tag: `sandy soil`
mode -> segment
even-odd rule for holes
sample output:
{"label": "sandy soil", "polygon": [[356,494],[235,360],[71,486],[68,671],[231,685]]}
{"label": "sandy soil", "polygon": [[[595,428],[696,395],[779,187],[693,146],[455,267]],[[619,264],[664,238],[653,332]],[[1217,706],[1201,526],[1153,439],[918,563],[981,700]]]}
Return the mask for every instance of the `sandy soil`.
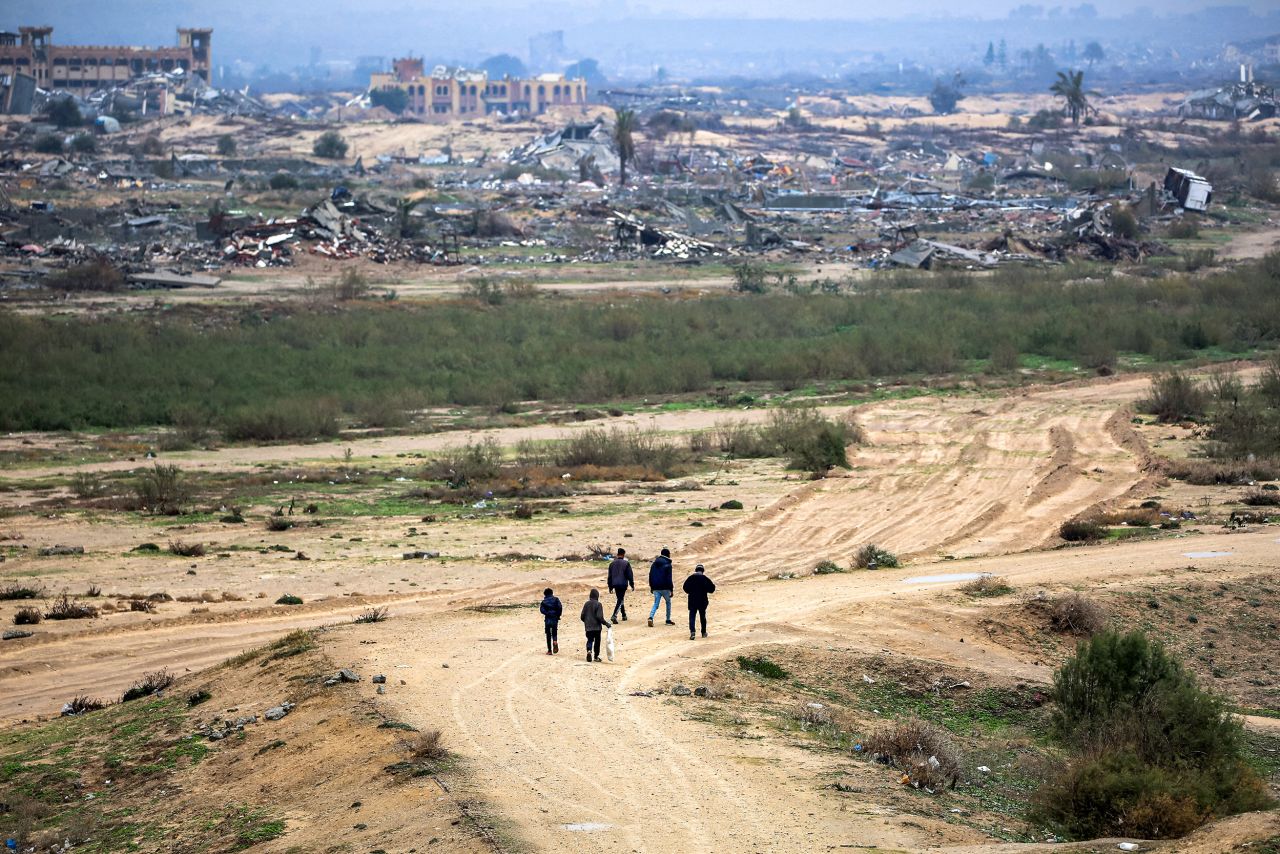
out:
{"label": "sandy soil", "polygon": [[[92,578],[114,590],[160,583],[234,590],[246,596],[287,583],[302,590],[308,604],[299,610],[268,606],[272,598],[211,606],[209,612],[111,616],[88,628],[41,625],[39,637],[0,646],[0,720],[48,713],[73,692],[110,694],[147,669],[199,669],[293,627],[348,620],[368,603],[390,603],[392,620],[335,636],[328,651],[339,665],[390,676],[387,696],[362,685],[386,716],[445,731],[467,768],[465,798],[484,801],[502,818],[510,836],[532,850],[593,851],[605,846],[641,851],[813,851],[849,846],[903,850],[1030,851],[993,845],[979,831],[909,815],[873,802],[837,798],[823,786],[823,758],[776,740],[741,740],[688,718],[676,703],[635,693],[690,678],[712,662],[762,643],[802,644],[906,655],[1033,681],[1047,680],[1051,663],[982,633],[975,615],[955,606],[953,588],[976,572],[1003,574],[1019,589],[1123,589],[1128,585],[1235,578],[1276,567],[1276,531],[1227,532],[1214,528],[1141,542],[1041,551],[1060,521],[1100,503],[1141,494],[1149,487],[1146,445],[1129,425],[1126,407],[1148,389],[1146,377],[1122,377],[995,397],[927,397],[868,405],[856,412],[872,443],[856,450],[851,474],[809,484],[759,464],[720,473],[700,492],[670,497],[619,496],[575,499],[617,512],[527,523],[496,519],[452,523],[436,537],[457,558],[445,563],[399,562],[406,519],[360,519],[313,531],[227,533],[212,526],[182,534],[304,547],[314,560],[298,564],[287,554],[244,552],[200,562],[199,577],[188,579],[181,559],[119,557],[145,531],[68,519],[8,518],[3,529],[22,530],[31,548],[75,535],[91,547],[83,558],[9,560],[3,574],[77,586]],[[617,628],[618,660],[610,665],[584,662],[576,614],[590,586],[602,582],[599,563],[495,562],[488,554],[532,545],[549,556],[587,536],[625,544],[638,556],[671,545],[680,577],[701,560],[722,587],[714,598],[710,639],[690,641],[682,625],[646,628],[644,593],[632,597],[631,619]],[[184,466],[227,469],[267,462],[337,459],[340,446],[303,445],[173,455]],[[847,564],[852,549],[871,540],[911,557],[904,569],[782,580],[768,578],[831,558]],[[527,606],[545,585],[553,585],[567,606],[558,659],[543,654],[540,617]],[[355,445],[360,456],[427,450],[459,441],[456,436],[374,438]],[[724,414],[694,411],[665,416],[658,426],[679,432],[709,427]],[[1274,831],[1274,816],[1247,816],[1228,826],[1243,839]],[[500,441],[559,435],[569,428],[557,426],[493,431]],[[738,520],[706,510],[725,497],[742,497],[748,508]],[[1207,841],[1176,850],[1221,851]],[[49,469],[32,468],[9,477],[39,477]],[[689,527],[690,518],[705,520],[710,530]]]}

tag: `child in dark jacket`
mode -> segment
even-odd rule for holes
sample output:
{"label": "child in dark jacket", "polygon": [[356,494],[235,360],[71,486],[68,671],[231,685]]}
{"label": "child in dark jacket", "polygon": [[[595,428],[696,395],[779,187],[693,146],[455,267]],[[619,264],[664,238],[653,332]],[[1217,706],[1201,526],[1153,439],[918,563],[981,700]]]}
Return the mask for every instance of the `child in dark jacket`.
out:
{"label": "child in dark jacket", "polygon": [[563,610],[561,601],[554,596],[552,588],[545,588],[544,597],[540,605],[540,611],[544,618],[544,625],[547,647],[547,656],[558,652],[558,625]]}

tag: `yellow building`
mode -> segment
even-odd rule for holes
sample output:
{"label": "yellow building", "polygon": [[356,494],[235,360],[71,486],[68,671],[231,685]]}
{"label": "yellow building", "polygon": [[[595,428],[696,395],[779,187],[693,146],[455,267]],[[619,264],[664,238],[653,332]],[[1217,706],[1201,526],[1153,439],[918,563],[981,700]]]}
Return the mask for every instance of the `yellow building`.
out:
{"label": "yellow building", "polygon": [[427,76],[421,58],[394,59],[392,72],[372,74],[369,91],[399,89],[409,96],[405,112],[429,118],[444,119],[477,115],[526,113],[541,114],[550,106],[587,104],[587,84],[585,78],[567,79],[561,74],[546,74],[524,79],[489,79],[486,72],[437,66]]}

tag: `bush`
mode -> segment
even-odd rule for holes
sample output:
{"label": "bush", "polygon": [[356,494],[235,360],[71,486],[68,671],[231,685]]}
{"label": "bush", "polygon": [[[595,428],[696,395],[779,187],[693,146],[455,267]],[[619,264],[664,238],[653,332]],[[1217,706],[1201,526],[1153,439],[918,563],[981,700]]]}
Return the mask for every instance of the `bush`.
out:
{"label": "bush", "polygon": [[216,144],[216,151],[219,156],[224,157],[233,157],[237,152],[237,144],[235,138],[228,134],[220,135]]}
{"label": "bush", "polygon": [[1173,239],[1193,239],[1199,237],[1199,231],[1197,223],[1192,217],[1184,216],[1183,218],[1175,221],[1168,226],[1168,236]]}
{"label": "bush", "polygon": [[405,110],[409,102],[408,94],[402,89],[397,87],[380,88],[369,91],[370,102],[372,106],[381,106],[398,115]]}
{"label": "bush", "polygon": [[964,584],[958,588],[961,592],[969,596],[981,598],[1002,596],[1013,592],[1014,588],[1010,585],[1003,578],[988,574],[983,574],[978,578]]}
{"label": "bush", "polygon": [[190,500],[190,490],[180,469],[175,465],[164,465],[157,463],[149,470],[144,470],[133,486],[141,508],[154,514],[177,515]]}
{"label": "bush", "polygon": [[726,510],[742,510],[744,506],[741,501],[735,499],[731,499],[720,504],[719,509]]}
{"label": "bush", "polygon": [[1272,458],[1224,461],[1183,459],[1173,460],[1166,459],[1161,462],[1163,470],[1170,478],[1181,480],[1194,485],[1243,484],[1258,480],[1280,478],[1280,459]]}
{"label": "bush", "polygon": [[917,719],[908,719],[890,724],[866,738],[864,746],[873,756],[902,771],[912,785],[937,791],[947,786],[954,786],[959,779],[961,760],[958,750],[945,730],[931,723]]}
{"label": "bush", "polygon": [[43,587],[11,582],[0,588],[0,601],[25,600],[42,598],[45,592]]}
{"label": "bush", "polygon": [[1108,619],[1106,611],[1094,601],[1078,593],[1070,593],[1055,598],[1044,603],[1052,628],[1058,631],[1078,635],[1093,635],[1106,629]]}
{"label": "bush", "polygon": [[98,618],[98,608],[71,600],[65,592],[60,598],[55,600],[53,604],[44,614],[45,619],[54,620],[90,619]]}
{"label": "bush", "polygon": [[43,618],[42,613],[35,607],[25,606],[17,609],[11,621],[16,625],[34,625],[40,623]]}
{"label": "bush", "polygon": [[408,742],[408,749],[413,758],[420,761],[441,761],[449,757],[449,753],[444,745],[443,734],[438,728],[417,733],[411,736]]}
{"label": "bush", "polygon": [[303,601],[300,597],[290,594],[284,594],[275,601],[275,604],[280,605],[286,605],[293,606],[302,605]]}
{"label": "bush", "polygon": [[596,466],[606,468],[637,467],[658,472],[668,477],[683,471],[688,462],[688,451],[671,443],[662,433],[634,428],[629,429],[611,428],[592,428],[575,433],[557,445],[552,452],[553,464],[558,467]]}
{"label": "bush", "polygon": [[318,157],[329,159],[342,159],[346,157],[348,145],[338,132],[330,130],[323,133],[316,140],[313,146],[313,154]]}
{"label": "bush", "polygon": [[169,551],[175,555],[185,557],[202,557],[206,555],[206,546],[202,543],[189,543],[178,540],[171,540],[168,545]]}
{"label": "bush", "polygon": [[94,292],[115,292],[123,289],[125,280],[121,271],[107,261],[100,259],[90,263],[74,266],[45,278],[42,284],[51,289],[71,293]]}
{"label": "bush", "polygon": [[281,532],[286,531],[294,527],[294,521],[288,517],[281,515],[273,515],[267,519],[267,530],[274,532]]}
{"label": "bush", "polygon": [[48,109],[48,117],[58,128],[80,127],[83,123],[83,116],[77,103],[74,98],[68,96],[59,98],[50,103]]}
{"label": "bush", "polygon": [[859,426],[851,419],[836,420],[825,417],[813,407],[797,407],[773,410],[766,425],[755,429],[759,438],[750,438],[751,427],[742,427],[737,433],[722,437],[742,444],[746,450],[769,450],[768,456],[787,456],[791,467],[819,475],[825,474],[831,467],[849,468],[845,447],[864,441],[864,436]]}
{"label": "bush", "polygon": [[72,151],[79,153],[95,153],[98,148],[96,137],[92,133],[82,132],[75,135],[72,139],[70,144]]}
{"label": "bush", "polygon": [[1242,503],[1249,506],[1280,506],[1280,492],[1264,489],[1251,490],[1242,499]]}
{"label": "bush", "polygon": [[333,286],[333,292],[336,299],[342,301],[350,301],[364,298],[369,295],[370,285],[367,278],[358,270],[349,268],[343,271]]}
{"label": "bush", "polygon": [[1102,632],[1077,647],[1076,654],[1054,674],[1052,733],[1061,744],[1077,752],[1077,757],[1037,793],[1034,816],[1057,826],[1072,837],[1087,838],[1114,835],[1167,838],[1183,835],[1211,819],[1270,805],[1264,784],[1244,760],[1243,729],[1226,700],[1200,688],[1192,675],[1159,644],[1138,633]]}
{"label": "bush", "polygon": [[359,624],[377,623],[385,621],[389,618],[389,611],[387,607],[374,607],[356,616],[353,620],[354,623]]}
{"label": "bush", "polygon": [[788,671],[765,657],[756,657],[738,656],[736,660],[740,669],[744,671],[751,672],[769,679],[783,679],[789,676]]}
{"label": "bush", "polygon": [[1203,389],[1192,378],[1174,370],[1159,377],[1152,381],[1150,396],[1139,403],[1142,411],[1155,415],[1161,423],[1176,423],[1199,418],[1204,414],[1208,399]]}
{"label": "bush", "polygon": [[121,703],[154,695],[172,686],[176,677],[167,670],[161,670],[144,674],[143,678],[132,685],[123,695]]}
{"label": "bush", "polygon": [[235,410],[224,420],[223,431],[228,440],[255,442],[294,441],[336,437],[340,433],[335,408],[324,402],[304,400],[289,400]]}
{"label": "bush", "polygon": [[106,708],[107,704],[99,699],[91,698],[86,695],[80,695],[65,704],[61,712],[61,716],[76,716]]}
{"label": "bush", "polygon": [[62,154],[64,150],[63,140],[61,136],[54,134],[42,134],[35,139],[34,146],[34,150],[38,153],[58,155]]}
{"label": "bush", "polygon": [[815,575],[835,574],[844,572],[843,568],[833,561],[829,560],[822,560],[815,566],[813,571]]}
{"label": "bush", "polygon": [[1059,528],[1059,537],[1069,542],[1093,542],[1103,539],[1106,535],[1106,529],[1100,522],[1094,519],[1073,519],[1062,523]]}
{"label": "bush", "polygon": [[494,438],[490,437],[480,442],[469,442],[464,446],[447,450],[443,455],[425,468],[422,473],[426,478],[446,480],[450,487],[456,489],[475,483],[497,479],[501,474],[502,447]]}
{"label": "bush", "polygon": [[740,293],[761,294],[765,293],[768,289],[766,282],[767,268],[762,264],[750,262],[743,262],[732,267],[733,282],[733,290]]}
{"label": "bush", "polygon": [[300,185],[298,179],[294,175],[284,172],[277,172],[272,174],[268,181],[268,186],[273,190],[292,190],[297,189]]}
{"label": "bush", "polygon": [[854,566],[859,569],[896,568],[900,565],[897,556],[872,544],[860,548],[855,556]]}

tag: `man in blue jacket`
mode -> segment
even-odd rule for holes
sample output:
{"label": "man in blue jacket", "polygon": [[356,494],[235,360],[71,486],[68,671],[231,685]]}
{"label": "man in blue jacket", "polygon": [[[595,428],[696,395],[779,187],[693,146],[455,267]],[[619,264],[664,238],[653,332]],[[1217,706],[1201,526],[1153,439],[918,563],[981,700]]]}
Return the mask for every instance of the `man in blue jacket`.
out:
{"label": "man in blue jacket", "polygon": [[552,588],[545,588],[544,597],[540,605],[540,611],[544,618],[544,627],[547,645],[547,656],[558,652],[558,623],[561,618],[563,609],[561,601],[554,596]]}
{"label": "man in blue jacket", "polygon": [[616,557],[610,564],[608,570],[608,585],[616,598],[615,607],[610,621],[616,623],[620,612],[622,621],[627,621],[624,600],[628,584],[633,592],[635,587],[632,567],[625,556],[625,549],[618,548]]}
{"label": "man in blue jacket", "polygon": [[666,625],[676,625],[671,619],[672,595],[674,589],[673,578],[673,569],[669,549],[664,547],[658,557],[652,562],[649,574],[649,584],[654,597],[653,605],[648,620],[648,626],[653,627],[653,619],[657,612],[660,603],[665,599],[666,611]]}
{"label": "man in blue jacket", "polygon": [[701,617],[701,637],[707,637],[707,629],[706,610],[709,603],[709,595],[715,592],[716,586],[705,574],[704,565],[698,564],[695,569],[695,573],[687,578],[683,585],[683,590],[688,597],[690,640],[695,639],[695,617]]}

